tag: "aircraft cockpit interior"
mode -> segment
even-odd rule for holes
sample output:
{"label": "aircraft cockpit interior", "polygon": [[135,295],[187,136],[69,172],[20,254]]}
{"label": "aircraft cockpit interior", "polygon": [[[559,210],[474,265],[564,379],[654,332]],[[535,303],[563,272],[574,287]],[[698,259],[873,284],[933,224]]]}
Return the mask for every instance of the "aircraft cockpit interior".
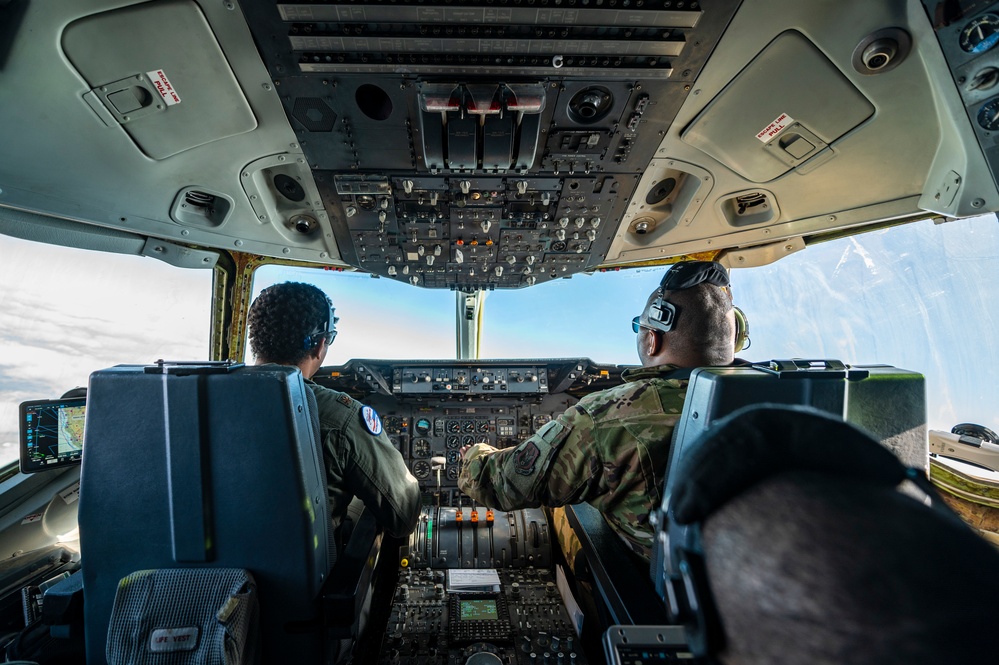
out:
{"label": "aircraft cockpit interior", "polygon": [[[674,662],[721,663],[740,640],[700,549],[713,543],[706,508],[686,523],[674,511],[677,496],[690,503],[691,462],[739,425],[776,433],[845,432],[858,446],[754,455],[730,492],[710,489],[699,507],[743,499],[771,474],[825,472],[876,483],[922,507],[913,524],[970,525],[970,561],[988,561],[999,537],[999,447],[996,388],[966,380],[999,359],[991,332],[999,322],[999,225],[999,2],[984,0],[167,0],[0,1],[0,661],[47,664],[196,663],[447,665],[631,665]],[[653,510],[633,516],[633,528],[652,540],[643,554],[592,499],[503,509],[466,494],[467,451],[516,449],[514,487],[560,453],[567,415],[632,382],[643,343],[684,325],[684,308],[664,301],[672,265],[702,261],[735,308],[726,361],[669,374],[680,401],[658,407],[671,421],[620,425],[635,441],[649,435],[666,451],[654,462]],[[340,520],[331,509],[328,422],[316,399],[327,388],[400,463],[420,497],[415,528],[393,536],[368,507]],[[325,349],[310,370],[261,358],[252,347],[251,305],[270,286],[306,282],[333,299],[303,349]],[[620,482],[621,466],[595,459],[576,496]],[[977,622],[957,634],[974,654]],[[975,599],[999,586],[990,567]]]}

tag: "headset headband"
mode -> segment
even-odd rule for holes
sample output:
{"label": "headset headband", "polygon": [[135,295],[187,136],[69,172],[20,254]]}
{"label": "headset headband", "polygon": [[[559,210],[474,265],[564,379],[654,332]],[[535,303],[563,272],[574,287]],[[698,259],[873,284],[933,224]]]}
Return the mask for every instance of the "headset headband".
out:
{"label": "headset headband", "polygon": [[728,271],[720,263],[712,261],[685,261],[673,265],[662,278],[655,300],[649,308],[648,319],[648,327],[663,332],[669,332],[673,327],[680,309],[664,298],[664,293],[688,289],[705,282],[722,288],[730,286]]}
{"label": "headset headband", "polygon": [[723,265],[714,261],[685,261],[673,265],[664,276],[660,284],[660,291],[667,291],[684,290],[705,282],[716,286],[725,287],[730,286],[729,274]]}

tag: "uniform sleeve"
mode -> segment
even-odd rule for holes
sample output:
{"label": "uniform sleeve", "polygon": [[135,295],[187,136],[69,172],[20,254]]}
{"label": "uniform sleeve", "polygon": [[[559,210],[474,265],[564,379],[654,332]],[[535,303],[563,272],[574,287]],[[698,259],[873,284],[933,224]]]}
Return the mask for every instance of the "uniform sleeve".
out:
{"label": "uniform sleeve", "polygon": [[392,536],[403,537],[414,529],[419,516],[421,501],[418,482],[409,472],[402,457],[382,430],[376,437],[366,429],[357,414],[354,421],[348,424],[344,438],[347,449],[345,459],[344,479],[351,492],[362,500],[368,510],[372,511],[380,525]]}
{"label": "uniform sleeve", "polygon": [[591,419],[584,409],[572,407],[537,431],[534,435],[516,447],[499,450],[484,444],[473,446],[466,454],[458,482],[459,489],[483,505],[504,510],[537,507],[541,505],[557,506],[578,501],[578,488],[586,488],[589,473],[585,452],[585,440],[591,429]]}

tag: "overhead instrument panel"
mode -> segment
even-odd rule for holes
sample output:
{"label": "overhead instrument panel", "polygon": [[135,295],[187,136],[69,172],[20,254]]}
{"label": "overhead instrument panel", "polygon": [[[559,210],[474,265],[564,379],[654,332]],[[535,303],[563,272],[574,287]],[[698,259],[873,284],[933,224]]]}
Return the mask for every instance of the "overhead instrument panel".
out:
{"label": "overhead instrument panel", "polygon": [[639,179],[740,1],[726,0],[702,7],[699,1],[657,0],[470,0],[409,4],[372,0],[346,3],[248,4],[242,8],[314,175],[344,260],[366,271],[419,286],[463,290],[524,287],[594,268],[602,263]]}
{"label": "overhead instrument panel", "polygon": [[[976,134],[990,167],[994,179],[999,182],[999,88],[999,4],[988,0],[964,0],[946,3],[935,0],[922,0],[926,9]],[[941,190],[942,195],[952,199],[961,183],[960,175],[952,172],[953,182]]]}

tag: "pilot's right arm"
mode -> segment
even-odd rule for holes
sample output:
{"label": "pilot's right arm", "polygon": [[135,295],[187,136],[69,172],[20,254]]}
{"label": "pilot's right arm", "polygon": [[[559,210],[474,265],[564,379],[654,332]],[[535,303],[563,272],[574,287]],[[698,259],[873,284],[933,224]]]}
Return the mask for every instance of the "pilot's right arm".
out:
{"label": "pilot's right arm", "polygon": [[515,447],[498,450],[486,444],[477,444],[466,451],[458,482],[459,490],[486,506],[503,510],[512,510],[543,505],[555,507],[585,500],[593,473],[591,462],[596,459],[592,430],[592,419],[585,409],[574,406],[539,429],[534,435]]}
{"label": "pilot's right arm", "polygon": [[371,407],[360,406],[355,415],[349,419],[344,428],[342,440],[343,480],[349,491],[361,499],[387,533],[397,537],[403,537],[412,532],[418,520],[421,506],[421,497],[417,480],[410,473],[400,453],[393,445],[385,433],[379,418]]}

